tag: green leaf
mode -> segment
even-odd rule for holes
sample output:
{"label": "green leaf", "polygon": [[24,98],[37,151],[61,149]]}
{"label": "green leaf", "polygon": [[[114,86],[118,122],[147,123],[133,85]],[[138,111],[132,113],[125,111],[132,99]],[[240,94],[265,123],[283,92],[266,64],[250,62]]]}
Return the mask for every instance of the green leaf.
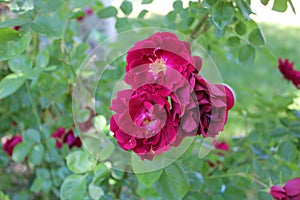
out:
{"label": "green leaf", "polygon": [[142,0],[142,4],[151,4],[153,1],[154,0]]}
{"label": "green leaf", "polygon": [[99,183],[99,185],[103,178],[105,178],[108,174],[109,176],[110,170],[102,163],[100,163],[95,167],[94,172],[94,177],[93,182],[95,183]]}
{"label": "green leaf", "polygon": [[296,11],[294,6],[292,2],[292,0],[288,0],[288,2],[290,5],[294,13],[295,15],[296,13]]}
{"label": "green leaf", "polygon": [[295,144],[291,142],[287,141],[283,143],[282,143],[279,148],[279,151],[278,152],[280,157],[285,160],[289,162],[295,160],[298,154],[297,148]]}
{"label": "green leaf", "polygon": [[10,200],[9,196],[8,196],[1,191],[0,192],[0,199],[3,200]]}
{"label": "green leaf", "polygon": [[227,44],[230,46],[235,46],[239,44],[240,40],[238,37],[234,36],[233,36],[229,38],[228,39]]}
{"label": "green leaf", "polygon": [[15,57],[9,60],[8,65],[10,70],[16,73],[26,73],[32,68],[33,64],[32,59],[26,55],[21,55],[16,57]]}
{"label": "green leaf", "polygon": [[250,33],[249,37],[249,41],[253,44],[258,46],[260,45],[264,45],[265,43],[265,38],[263,34],[259,28],[258,28],[254,30]]}
{"label": "green leaf", "polygon": [[36,58],[36,65],[37,67],[41,67],[43,68],[47,67],[49,63],[50,57],[49,51],[46,49],[45,49],[41,51],[40,50]]}
{"label": "green leaf", "polygon": [[179,11],[183,9],[183,4],[181,0],[175,0],[177,1],[173,2],[173,6],[174,10]]}
{"label": "green leaf", "polygon": [[52,0],[50,1],[45,1],[45,2],[42,6],[40,12],[46,14],[46,13],[50,13],[55,11],[60,8],[63,4],[64,3],[63,0]]}
{"label": "green leaf", "polygon": [[77,151],[73,152],[66,157],[67,165],[70,170],[75,173],[84,173],[89,171],[92,170],[94,165],[95,161],[92,156],[88,153],[82,150]]}
{"label": "green leaf", "polygon": [[11,27],[24,25],[25,24],[30,22],[31,21],[27,18],[16,18],[12,19],[9,19],[0,23],[0,28],[10,28],[12,31]]}
{"label": "green leaf", "polygon": [[16,31],[11,29],[0,29],[0,61],[6,60],[19,55],[27,48],[31,40],[31,34],[29,33],[25,33],[21,35]]}
{"label": "green leaf", "polygon": [[94,126],[95,126],[97,130],[99,130],[103,131],[105,129],[107,122],[106,118],[102,115],[96,115],[98,116],[94,117]]}
{"label": "green leaf", "polygon": [[246,45],[242,47],[241,48],[239,52],[239,62],[245,64],[250,64],[254,61],[256,52],[254,47],[250,45]]}
{"label": "green leaf", "polygon": [[17,74],[13,73],[6,76],[1,80],[0,85],[0,99],[2,99],[14,93],[24,84],[26,79],[23,74]]}
{"label": "green leaf", "polygon": [[22,133],[23,140],[25,143],[29,143],[32,144],[37,143],[41,141],[41,137],[39,132],[37,130],[33,129],[28,129]]}
{"label": "green leaf", "polygon": [[147,187],[150,187],[154,182],[158,180],[161,175],[163,170],[161,169],[155,171],[144,173],[137,173],[135,174],[140,182],[144,183]]}
{"label": "green leaf", "polygon": [[267,5],[269,2],[269,0],[261,0],[261,2],[263,5]]}
{"label": "green leaf", "polygon": [[116,16],[118,13],[117,9],[116,8],[112,6],[107,6],[109,7],[106,7],[100,10],[100,12],[99,10],[97,14],[99,18],[107,18]]}
{"label": "green leaf", "polygon": [[130,1],[125,0],[125,2],[124,0],[120,6],[121,11],[125,14],[128,15],[132,12],[133,9],[132,4]]}
{"label": "green leaf", "polygon": [[36,19],[32,25],[31,23],[31,29],[36,32],[41,34],[56,39],[62,38],[64,27],[64,21],[59,18],[57,14],[53,14],[53,15],[42,16]]}
{"label": "green leaf", "polygon": [[247,27],[241,20],[237,25],[236,23],[235,29],[236,33],[242,36],[243,35],[247,32]]}
{"label": "green leaf", "polygon": [[224,199],[247,199],[247,197],[244,191],[240,188],[232,184],[227,184],[226,187],[226,189],[224,193]]}
{"label": "green leaf", "polygon": [[238,0],[236,1],[237,5],[237,6],[239,10],[242,14],[242,16],[245,18],[243,19],[249,20],[250,18],[249,16],[252,12],[250,6],[248,2],[244,0]]}
{"label": "green leaf", "polygon": [[99,200],[104,194],[104,192],[101,187],[97,186],[92,183],[90,184],[89,185],[88,189],[90,197],[94,200]]}
{"label": "green leaf", "polygon": [[143,19],[148,12],[148,10],[145,10],[145,9],[141,11],[138,16],[139,19]]}
{"label": "green leaf", "polygon": [[29,155],[29,159],[28,157],[29,162],[35,165],[37,165],[41,164],[44,156],[44,150],[45,150],[43,145],[41,144],[38,144],[34,145]]}
{"label": "green leaf", "polygon": [[274,4],[273,5],[272,10],[280,12],[284,12],[286,11],[288,6],[287,5],[287,1],[289,0],[274,0]]}
{"label": "green leaf", "polygon": [[12,158],[15,162],[22,162],[28,154],[31,148],[31,144],[26,143],[22,142],[18,144],[14,147],[13,151]]}
{"label": "green leaf", "polygon": [[83,200],[86,192],[86,181],[85,176],[81,175],[74,174],[69,176],[64,180],[64,181],[61,187],[60,192],[60,196],[62,200]]}
{"label": "green leaf", "polygon": [[224,29],[225,27],[226,26],[232,22],[235,16],[235,10],[232,4],[233,3],[226,3],[222,1],[218,3],[212,8],[212,21],[215,26],[219,29]]}
{"label": "green leaf", "polygon": [[175,164],[173,164],[165,168],[160,177],[160,178],[157,183],[157,190],[160,195],[163,199],[167,199],[178,200],[182,199],[187,192],[189,188],[189,184],[187,175],[185,171],[182,168]]}
{"label": "green leaf", "polygon": [[37,193],[41,191],[42,190],[43,180],[39,178],[35,178],[31,186],[30,187],[30,191],[35,192],[33,193]]}
{"label": "green leaf", "polygon": [[174,11],[170,11],[164,18],[165,25],[166,23],[167,25],[170,24],[174,23],[175,19],[176,21],[177,13]]}

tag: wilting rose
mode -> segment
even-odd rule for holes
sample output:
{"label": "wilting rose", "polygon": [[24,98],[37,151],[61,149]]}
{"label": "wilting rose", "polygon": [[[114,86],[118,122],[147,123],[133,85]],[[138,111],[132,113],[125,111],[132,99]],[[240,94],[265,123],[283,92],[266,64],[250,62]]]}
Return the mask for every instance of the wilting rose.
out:
{"label": "wilting rose", "polygon": [[[191,51],[189,43],[184,41],[180,41],[175,34],[167,32],[158,32],[146,39],[138,42],[128,51],[126,59],[127,63],[126,70],[125,82],[135,88],[146,83],[153,83],[156,81],[160,83],[166,82],[175,86],[170,89],[175,89],[181,85],[176,86],[176,83],[180,83],[182,78],[188,79],[191,73],[198,73],[202,65],[202,61],[200,57],[191,55]],[[170,74],[174,70],[179,73],[175,76]]]}
{"label": "wilting rose", "polygon": [[73,130],[71,129],[67,131],[63,128],[60,127],[53,133],[51,137],[55,139],[56,141],[56,146],[57,148],[61,148],[63,144],[67,144],[71,150],[74,146],[79,147],[81,147],[82,144],[80,138],[75,136]]}
{"label": "wilting rose", "polygon": [[169,150],[175,140],[177,131],[178,123],[172,116],[172,112],[167,97],[171,95],[171,91],[159,85],[145,85],[135,90],[124,90],[117,93],[117,97],[113,100],[111,109],[117,113],[111,117],[110,124],[110,128],[118,142],[119,145],[125,150],[132,150],[143,159],[145,158],[150,160],[155,156],[165,151]]}
{"label": "wilting rose", "polygon": [[284,189],[286,193],[289,197],[290,200],[300,200],[300,178],[297,178],[287,181],[283,188]]}
{"label": "wilting rose", "polygon": [[22,136],[18,135],[16,135],[11,138],[7,140],[6,141],[3,146],[3,150],[10,156],[12,156],[13,150],[16,145],[21,142],[22,142]]}
{"label": "wilting rose", "polygon": [[295,70],[294,67],[294,63],[292,63],[287,59],[286,58],[283,62],[281,58],[278,61],[278,67],[280,71],[286,79],[290,81],[299,89],[300,89],[300,71]]}

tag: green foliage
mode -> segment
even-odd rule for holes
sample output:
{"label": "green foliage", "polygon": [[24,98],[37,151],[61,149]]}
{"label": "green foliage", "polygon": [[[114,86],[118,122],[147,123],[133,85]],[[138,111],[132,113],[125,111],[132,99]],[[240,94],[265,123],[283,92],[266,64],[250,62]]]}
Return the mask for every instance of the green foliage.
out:
{"label": "green foliage", "polygon": [[[0,199],[79,199],[107,200],[116,199],[143,199],[147,200],[174,199],[255,199],[262,200],[269,199],[268,190],[271,183],[279,185],[292,178],[299,177],[300,113],[299,97],[295,99],[295,92],[273,85],[266,88],[265,79],[272,79],[283,85],[278,73],[265,69],[269,66],[277,66],[277,59],[270,50],[264,32],[251,17],[251,0],[214,0],[190,1],[185,7],[181,0],[172,1],[173,10],[163,16],[157,16],[146,9],[141,10],[136,18],[132,16],[136,1],[123,0],[119,8],[104,5],[98,1],[88,0],[79,1],[75,0],[43,0],[25,1],[2,1],[9,6],[12,13],[6,16],[1,8],[0,37],[0,126],[1,142],[21,133],[23,141],[15,146],[11,158],[2,150],[0,154],[0,170],[1,174]],[[230,147],[229,153],[217,150],[207,154],[213,147],[204,141],[195,140],[182,157],[170,165],[155,171],[134,174],[118,169],[109,159],[114,158],[119,150],[111,141],[98,139],[102,133],[114,141],[109,128],[110,109],[107,105],[114,89],[111,77],[123,77],[126,63],[124,55],[116,59],[108,68],[96,93],[96,116],[90,120],[91,111],[87,108],[72,107],[72,90],[83,62],[94,45],[101,42],[107,37],[94,27],[82,36],[82,22],[78,18],[84,16],[87,8],[91,8],[99,19],[116,18],[115,26],[118,32],[145,27],[157,27],[170,29],[188,35],[202,45],[209,55],[216,59],[221,71],[227,73],[225,77],[237,93],[237,102],[228,122],[240,135],[232,137],[226,127],[223,135]],[[96,132],[89,135],[80,135],[85,145],[99,147],[93,152],[89,152],[63,144],[61,148],[56,147],[62,140],[53,138],[52,134],[59,127],[63,127],[67,130],[73,129],[77,136],[79,131],[74,129],[74,120],[78,123],[91,122]],[[264,6],[271,2],[272,9],[279,12],[285,12],[289,6],[296,12],[291,0],[260,0]],[[108,58],[119,55],[118,48],[124,44],[112,44],[96,54]],[[262,92],[258,87],[255,91],[248,89],[253,82],[261,82]],[[259,67],[247,67],[256,59],[265,60]],[[143,0],[138,4],[151,4],[154,0]],[[293,41],[282,48],[288,49],[297,42]],[[92,77],[94,72],[89,72],[83,76]],[[119,165],[123,165],[125,158],[120,158]],[[73,119],[72,110],[79,116]],[[18,31],[13,29],[14,26],[21,26]],[[255,71],[258,77],[254,77],[251,71]],[[97,155],[96,159],[90,153]],[[271,94],[271,90],[278,91]]]}

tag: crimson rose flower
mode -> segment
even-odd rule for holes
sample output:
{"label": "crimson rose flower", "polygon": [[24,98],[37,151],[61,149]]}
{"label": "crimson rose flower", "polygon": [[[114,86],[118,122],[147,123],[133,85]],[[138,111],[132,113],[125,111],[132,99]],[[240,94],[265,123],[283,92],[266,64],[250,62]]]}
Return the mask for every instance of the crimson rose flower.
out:
{"label": "crimson rose flower", "polygon": [[10,156],[12,156],[13,150],[16,145],[21,142],[22,142],[22,136],[20,135],[16,135],[11,138],[7,140],[6,141],[3,146],[4,147],[2,147],[5,152]]}
{"label": "crimson rose flower", "polygon": [[53,133],[51,137],[55,139],[56,141],[56,147],[60,149],[64,143],[68,145],[70,149],[74,147],[74,146],[79,147],[81,147],[82,144],[80,138],[75,136],[72,129],[71,129],[67,131],[66,132],[65,128],[60,127]]}
{"label": "crimson rose flower", "polygon": [[279,186],[272,186],[270,189],[270,195],[276,200],[300,200],[300,178],[297,178],[287,181],[283,188]]}
{"label": "crimson rose flower", "polygon": [[283,62],[281,58],[278,61],[279,65],[278,67],[280,71],[286,79],[290,81],[299,89],[300,89],[300,71],[295,70],[294,67],[294,63],[292,63],[287,59],[286,58]]}
{"label": "crimson rose flower", "polygon": [[233,95],[230,89],[223,85],[216,85],[209,82],[197,74],[201,68],[202,64],[201,58],[197,56],[192,56],[189,43],[179,40],[175,34],[166,32],[159,32],[142,41],[138,42],[128,51],[126,59],[127,63],[124,81],[133,88],[117,92],[117,97],[112,102],[111,110],[116,111],[110,121],[110,128],[121,147],[125,150],[131,150],[142,158],[151,160],[156,155],[169,150],[171,146],[175,147],[179,145],[184,137],[200,135],[204,137],[215,137],[223,128],[227,120],[228,110],[232,108],[234,103]]}
{"label": "crimson rose flower", "polygon": [[[229,145],[225,142],[219,142],[216,140],[214,140],[213,143],[214,147],[218,150],[225,152],[228,152],[230,149]],[[210,167],[214,167],[215,165],[215,163],[211,162],[213,161],[208,161],[208,163]],[[217,153],[217,154],[222,157],[223,157],[225,156],[226,155],[220,152]],[[219,159],[216,164],[219,164],[220,164],[220,163]]]}
{"label": "crimson rose flower", "polygon": [[79,21],[81,21],[86,17],[84,16],[89,15],[93,14],[93,10],[90,8],[86,8],[84,13],[80,16],[76,18],[78,22]]}
{"label": "crimson rose flower", "polygon": [[[127,63],[126,70],[125,82],[135,88],[136,88],[145,83],[153,83],[156,81],[160,83],[167,82],[170,86],[171,82],[175,87],[171,89],[176,89],[176,85],[177,83],[182,86],[180,80],[183,78],[188,79],[191,73],[198,73],[202,65],[202,59],[198,56],[192,56],[189,43],[184,41],[180,41],[175,34],[167,32],[158,32],[146,39],[136,43],[133,48],[128,51],[126,59]],[[175,78],[170,75],[175,69],[178,73]]]}
{"label": "crimson rose flower", "polygon": [[141,87],[134,91],[132,90],[124,90],[117,93],[117,97],[113,100],[111,109],[117,113],[111,117],[110,124],[110,128],[118,142],[119,145],[125,150],[132,150],[143,159],[145,158],[150,160],[156,155],[169,150],[171,145],[175,142],[178,124],[178,120],[174,119],[173,117],[171,108],[167,98],[172,92],[166,88],[159,85],[149,84]]}

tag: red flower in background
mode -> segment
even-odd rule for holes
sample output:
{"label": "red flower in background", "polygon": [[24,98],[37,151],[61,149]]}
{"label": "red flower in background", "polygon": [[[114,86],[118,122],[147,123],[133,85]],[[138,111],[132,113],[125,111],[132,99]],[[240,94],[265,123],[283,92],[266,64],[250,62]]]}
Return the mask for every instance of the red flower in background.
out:
{"label": "red flower in background", "polygon": [[20,135],[16,135],[6,141],[3,146],[4,147],[2,147],[5,152],[10,156],[12,156],[13,150],[16,145],[21,142],[22,142],[22,136]]}
{"label": "red flower in background", "polygon": [[65,128],[60,127],[53,133],[51,137],[55,139],[56,141],[56,146],[57,148],[61,148],[63,144],[68,144],[68,145],[70,149],[74,147],[74,146],[79,147],[81,147],[82,143],[80,138],[75,136],[73,130],[71,129],[67,131],[66,132]]}
{"label": "red flower in background", "polygon": [[76,18],[78,22],[79,21],[81,21],[86,17],[84,16],[89,15],[93,14],[93,10],[90,8],[86,8],[84,13],[82,14],[83,15]]}
{"label": "red flower in background", "polygon": [[294,67],[294,63],[292,63],[287,59],[284,60],[284,61],[280,58],[278,61],[279,65],[278,67],[280,71],[286,79],[290,81],[299,89],[300,89],[300,71],[295,70]]}
{"label": "red flower in background", "polygon": [[276,200],[300,200],[300,178],[297,178],[287,181],[283,188],[279,186],[272,186],[270,189],[270,195]]}
{"label": "red flower in background", "polygon": [[[228,152],[230,149],[229,145],[225,142],[224,141],[219,143],[217,140],[214,140],[213,144],[216,149],[224,152]],[[216,163],[211,162],[213,161],[208,161],[208,163],[210,167],[214,167],[216,164],[220,164],[220,163],[219,159]],[[225,157],[225,154],[220,152],[217,152],[218,155],[222,157]]]}
{"label": "red flower in background", "polygon": [[20,26],[14,26],[13,29],[17,31],[20,31],[18,30],[22,27]]}

